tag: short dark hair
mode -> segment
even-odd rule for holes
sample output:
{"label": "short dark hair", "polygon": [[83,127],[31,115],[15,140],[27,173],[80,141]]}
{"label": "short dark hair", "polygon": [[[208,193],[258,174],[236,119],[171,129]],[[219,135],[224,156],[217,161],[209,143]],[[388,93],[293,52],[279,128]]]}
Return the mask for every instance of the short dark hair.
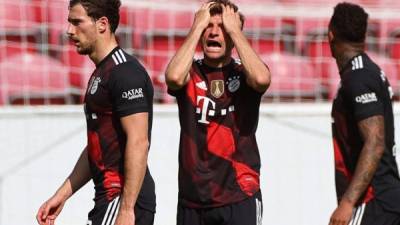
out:
{"label": "short dark hair", "polygon": [[[215,5],[211,7],[210,12],[211,16],[218,15],[218,14],[222,14],[222,9],[221,5],[230,6],[234,9],[235,12],[238,12],[239,9],[237,5],[236,5],[232,2],[229,0],[209,0],[208,3],[211,2],[217,3]],[[242,24],[242,26],[241,28],[243,29],[245,18],[243,14],[239,12],[240,19]]]}
{"label": "short dark hair", "polygon": [[368,15],[361,6],[350,3],[344,2],[337,4],[334,8],[334,12],[331,18],[329,26],[330,30],[333,32],[334,36],[340,40],[349,42],[358,43],[364,43],[365,41],[368,23]]}
{"label": "short dark hair", "polygon": [[112,33],[116,33],[115,32],[119,24],[120,17],[119,13],[119,9],[121,5],[121,1],[119,0],[70,0],[69,4],[69,8],[71,8],[77,4],[81,4],[86,11],[89,17],[94,18],[92,19],[96,20],[104,16],[109,20],[110,28]]}

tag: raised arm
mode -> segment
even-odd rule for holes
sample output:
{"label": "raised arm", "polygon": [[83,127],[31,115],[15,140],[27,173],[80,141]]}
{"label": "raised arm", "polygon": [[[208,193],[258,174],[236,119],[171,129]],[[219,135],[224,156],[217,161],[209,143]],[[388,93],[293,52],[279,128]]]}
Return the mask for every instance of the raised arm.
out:
{"label": "raised arm", "polygon": [[269,86],[271,81],[271,75],[269,70],[264,63],[256,53],[250,45],[246,38],[241,29],[242,24],[241,23],[239,13],[234,11],[232,7],[228,5],[226,6],[222,4],[223,12],[223,22],[225,30],[231,38],[238,53],[244,68],[247,77],[247,81],[248,85],[254,89],[259,92],[265,92]]}
{"label": "raised arm", "polygon": [[148,113],[146,112],[134,114],[121,118],[121,123],[127,137],[124,159],[124,182],[120,206],[115,224],[116,225],[134,225],[135,223],[134,206],[142,186],[147,166],[147,161],[149,145],[148,136]]}
{"label": "raised arm", "polygon": [[53,196],[44,203],[42,205],[39,209],[36,217],[39,224],[42,225],[54,225],[55,220],[62,210],[63,207],[68,198],[70,197],[83,186],[91,179],[91,174],[88,159],[88,155],[86,147],[81,154],[73,170],[69,176],[65,181],[59,188]]}
{"label": "raised arm", "polygon": [[365,192],[371,182],[374,175],[379,164],[385,148],[385,142],[384,119],[382,115],[376,115],[363,120],[358,123],[358,127],[364,141],[364,144],[359,157],[354,174],[349,186],[346,191],[341,200],[338,207],[331,218],[331,224],[345,224],[347,225],[351,218],[352,210],[361,197]]}
{"label": "raised arm", "polygon": [[175,90],[182,88],[188,82],[189,78],[189,73],[193,60],[196,48],[197,45],[205,28],[208,26],[210,19],[210,8],[213,3],[206,3],[196,12],[194,21],[192,26],[184,42],[172,59],[170,61],[165,74],[166,82],[170,89]]}

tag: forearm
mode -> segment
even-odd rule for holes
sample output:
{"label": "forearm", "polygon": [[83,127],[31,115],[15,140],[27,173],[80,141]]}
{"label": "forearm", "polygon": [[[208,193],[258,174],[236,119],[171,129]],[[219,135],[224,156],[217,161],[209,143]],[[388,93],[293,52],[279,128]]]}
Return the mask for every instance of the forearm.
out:
{"label": "forearm", "polygon": [[71,173],[58,190],[57,189],[56,195],[60,195],[62,198],[67,199],[88,182],[91,178],[91,174],[88,159],[87,149],[85,148],[81,154],[72,172]]}
{"label": "forearm", "polygon": [[230,33],[230,37],[231,37],[234,43],[236,49],[238,53],[242,64],[245,70],[246,75],[248,84],[252,87],[258,91],[263,92],[268,88],[271,80],[270,72],[264,63],[250,45],[245,36],[241,30],[237,30]]}
{"label": "forearm", "polygon": [[147,139],[146,140],[136,141],[128,141],[125,153],[124,172],[124,183],[121,202],[120,210],[128,211],[133,209],[142,186],[142,185],[146,171],[147,165],[148,148],[149,146]]}
{"label": "forearm", "polygon": [[353,205],[355,205],[360,198],[364,193],[370,184],[378,166],[381,158],[381,154],[379,152],[382,150],[376,149],[379,147],[371,145],[373,146],[366,146],[362,149],[356,169],[353,177],[351,182],[342,199]]}
{"label": "forearm", "polygon": [[189,72],[192,65],[195,52],[200,38],[203,30],[197,29],[192,27],[189,33],[184,42],[177,52],[171,60],[167,68],[165,76],[166,76],[166,82],[169,88],[174,89],[179,89],[187,83],[189,76]]}
{"label": "forearm", "polygon": [[359,128],[364,140],[364,145],[361,151],[356,167],[355,171],[349,186],[344,195],[341,201],[345,201],[353,206],[359,201],[361,196],[363,195],[370,184],[377,169],[384,151],[385,144],[384,131],[384,124],[382,116],[373,116],[373,117],[366,119],[359,123]]}

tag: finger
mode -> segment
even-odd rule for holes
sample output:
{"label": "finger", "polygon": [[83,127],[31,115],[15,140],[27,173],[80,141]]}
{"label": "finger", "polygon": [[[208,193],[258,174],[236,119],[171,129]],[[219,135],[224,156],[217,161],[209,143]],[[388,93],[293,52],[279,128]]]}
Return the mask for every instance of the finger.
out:
{"label": "finger", "polygon": [[215,6],[216,2],[210,2],[205,4],[205,9],[210,9],[214,4]]}
{"label": "finger", "polygon": [[37,221],[40,225],[41,224],[42,216],[42,212],[40,207],[39,210],[36,216]]}
{"label": "finger", "polygon": [[224,15],[227,13],[227,9],[225,5],[223,4],[221,4],[222,12],[223,16]]}
{"label": "finger", "polygon": [[43,206],[42,215],[42,220],[45,220],[47,218],[50,208],[50,207],[47,203]]}
{"label": "finger", "polygon": [[233,7],[229,5],[228,8],[230,14],[234,14],[235,13]]}

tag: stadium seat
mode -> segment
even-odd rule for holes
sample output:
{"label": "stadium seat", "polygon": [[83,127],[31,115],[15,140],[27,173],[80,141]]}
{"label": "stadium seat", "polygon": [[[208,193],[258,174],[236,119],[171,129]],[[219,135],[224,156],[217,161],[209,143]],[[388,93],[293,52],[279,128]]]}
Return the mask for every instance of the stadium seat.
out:
{"label": "stadium seat", "polygon": [[286,54],[276,53],[262,56],[263,61],[266,62],[272,74],[273,78],[271,85],[266,94],[266,98],[272,98],[272,100],[284,101],[287,100],[294,100],[321,99],[322,95],[320,81],[317,75],[316,76],[312,66],[308,59],[304,57]]}
{"label": "stadium seat", "polygon": [[37,104],[60,104],[71,103],[71,90],[68,81],[68,69],[56,60],[41,54],[24,53],[24,54],[15,55],[0,63],[0,88],[2,97],[1,101],[6,104],[28,104],[32,105]]}
{"label": "stadium seat", "polygon": [[67,44],[63,46],[60,57],[61,61],[64,65],[68,67],[69,72],[68,79],[70,85],[75,88],[81,92],[86,88],[87,83],[88,79],[95,68],[95,65],[90,61],[89,57],[85,55],[81,55],[76,52],[76,47],[70,44]]}
{"label": "stadium seat", "polygon": [[42,37],[43,31],[41,25],[37,19],[37,8],[32,5],[29,1],[21,0],[0,0],[0,40],[14,41],[23,42],[40,42]]}
{"label": "stadium seat", "polygon": [[144,42],[143,55],[140,55],[140,58],[145,66],[151,78],[152,78],[155,90],[155,94],[154,99],[160,102],[169,102],[170,99],[166,92],[166,85],[164,79],[164,72],[168,63],[173,56],[181,45],[185,39],[185,33],[180,34],[178,33],[170,35],[169,33],[149,33],[146,37]]}
{"label": "stadium seat", "polygon": [[294,21],[290,19],[273,17],[269,17],[257,15],[251,15],[245,17],[245,23],[244,27],[245,33],[250,43],[256,51],[260,54],[268,54],[274,52],[284,51],[289,52],[293,52],[294,40]]}
{"label": "stadium seat", "polygon": [[[281,4],[288,5],[293,5],[300,6],[298,5],[305,6],[303,5],[310,6],[333,6],[339,2],[336,0],[278,0]],[[350,2],[355,3],[359,3],[360,0],[353,0]]]}
{"label": "stadium seat", "polygon": [[37,51],[36,47],[34,44],[25,42],[4,41],[0,41],[0,62],[9,58],[15,55],[16,54],[29,53],[33,53]]}
{"label": "stadium seat", "polygon": [[296,32],[295,30],[296,37],[295,35],[296,51],[298,53],[302,53],[306,55],[311,54],[311,52],[307,52],[307,48],[310,43],[320,44],[327,40],[326,37],[328,29],[329,19],[327,18],[314,18],[312,17],[308,18],[300,17],[302,18],[297,17],[295,20],[295,24]]}

